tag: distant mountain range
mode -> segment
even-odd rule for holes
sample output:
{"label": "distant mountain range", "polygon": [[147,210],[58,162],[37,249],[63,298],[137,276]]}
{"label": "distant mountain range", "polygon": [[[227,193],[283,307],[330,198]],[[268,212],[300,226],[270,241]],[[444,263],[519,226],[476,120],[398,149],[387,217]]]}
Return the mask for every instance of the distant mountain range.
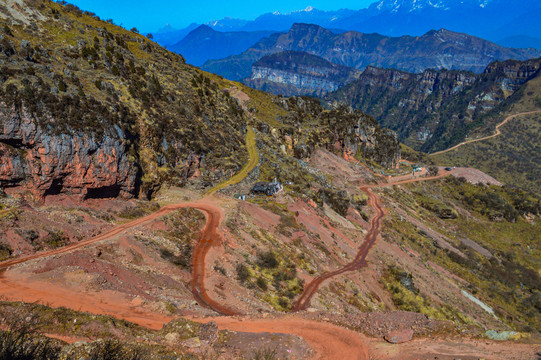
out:
{"label": "distant mountain range", "polygon": [[199,24],[193,23],[187,27],[179,30],[172,27],[168,25],[158,30],[157,32],[153,33],[153,37],[154,41],[158,43],[164,47],[167,48],[179,42],[183,39],[193,30],[200,26]]}
{"label": "distant mountain range", "polygon": [[233,80],[239,80],[250,76],[253,64],[264,56],[286,50],[300,51],[319,56],[330,62],[362,70],[369,66],[392,68],[412,72],[421,72],[426,69],[456,69],[482,72],[489,63],[496,60],[516,59],[524,60],[541,56],[541,51],[533,49],[520,49],[506,48],[479,38],[442,29],[438,31],[432,30],[419,37],[408,36],[390,37],[377,34],[366,34],[353,31],[337,34],[316,25],[304,24],[294,24],[288,33],[277,33],[263,39],[242,53],[218,60],[207,61],[202,67],[204,70],[218,74]]}
{"label": "distant mountain range", "polygon": [[288,13],[284,13],[276,12],[263,14],[252,21],[228,18],[220,20],[208,22],[207,25],[219,31],[248,31],[271,30],[278,32],[282,32],[286,31],[295,23],[308,23],[317,24],[326,28],[334,28],[338,29],[337,25],[339,21],[347,19],[356,14],[356,10],[343,9],[335,11],[322,11],[309,6],[302,10],[295,11]]}
{"label": "distant mountain range", "polygon": [[[484,38],[504,46],[519,47],[540,47],[541,39],[541,3],[537,0],[403,0],[381,0],[372,4],[367,9],[353,10],[322,11],[311,7],[285,14],[277,12],[264,14],[252,21],[230,18],[226,18],[209,22],[205,24],[217,31],[266,31],[285,32],[295,23],[306,23],[315,24],[339,32],[351,30],[368,33],[376,32],[388,36],[421,35],[432,29],[444,28]],[[179,41],[197,26],[192,23],[188,28],[176,31],[158,31],[156,39],[160,44],[167,46]],[[173,35],[177,36],[176,41],[170,40]]]}
{"label": "distant mountain range", "polygon": [[244,31],[238,32],[219,32],[206,25],[201,25],[192,31],[178,43],[169,46],[168,49],[175,52],[183,55],[187,62],[193,65],[200,66],[210,59],[218,59],[229,56],[231,54],[237,54],[242,52],[257,42],[262,38],[269,36],[273,32],[269,31],[260,31],[248,32]]}

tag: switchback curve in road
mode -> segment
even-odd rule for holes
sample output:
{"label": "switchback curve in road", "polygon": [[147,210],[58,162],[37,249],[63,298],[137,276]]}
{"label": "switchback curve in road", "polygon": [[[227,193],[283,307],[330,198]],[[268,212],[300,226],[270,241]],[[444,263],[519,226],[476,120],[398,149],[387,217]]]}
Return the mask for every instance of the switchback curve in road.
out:
{"label": "switchback curve in road", "polygon": [[[141,225],[180,208],[192,207],[205,213],[207,222],[202,232],[201,240],[194,249],[192,291],[199,303],[223,315],[234,315],[239,313],[216,302],[208,295],[204,286],[205,274],[205,257],[211,247],[217,245],[221,238],[217,231],[223,214],[220,209],[212,205],[201,202],[189,202],[166,206],[150,215],[116,227],[96,237],[58,249],[0,263],[0,272],[14,265],[37,259],[69,252],[94,243],[109,239],[131,228]],[[293,333],[305,339],[316,351],[321,359],[335,359],[337,354],[337,347],[341,348],[340,359],[367,359],[367,349],[358,333],[331,325],[299,319],[293,320],[277,320],[273,322],[266,320],[243,320],[235,326],[235,319],[227,320],[218,320],[220,328],[233,330],[240,329],[245,331]],[[445,174],[436,177],[405,180],[394,183],[366,186],[361,189],[369,195],[370,205],[375,209],[376,213],[371,220],[369,232],[354,261],[344,267],[322,277],[308,286],[298,302],[296,310],[307,307],[312,297],[318,289],[320,284],[327,279],[347,271],[355,270],[364,265],[366,256],[376,240],[379,233],[384,213],[380,198],[370,191],[372,187],[388,186],[435,179],[445,176]],[[111,303],[106,313],[156,330],[170,319],[166,317],[154,316],[136,309],[126,303]],[[57,295],[57,301],[66,301],[66,296],[51,293],[59,290],[41,288],[41,292],[36,293],[41,301],[47,301],[53,295]],[[4,286],[25,293],[32,290],[14,282],[7,278],[0,276],[0,283]],[[79,296],[79,302],[96,300]],[[69,306],[64,303],[58,306]],[[105,312],[100,307],[98,311]]]}
{"label": "switchback curve in road", "polygon": [[[181,208],[193,208],[201,211],[205,214],[207,221],[205,226],[201,233],[201,239],[195,247],[192,262],[192,280],[191,287],[193,295],[200,305],[204,306],[213,310],[222,315],[234,315],[239,313],[213,300],[208,294],[204,286],[205,273],[206,267],[205,258],[210,248],[220,243],[221,237],[218,233],[218,228],[222,218],[222,211],[218,207],[202,202],[188,202],[165,206],[156,212],[149,215],[115,227],[108,231],[95,237],[80,242],[67,245],[61,248],[35,254],[28,256],[5,261],[0,263],[0,272],[4,271],[12,266],[34,260],[67,253],[114,237],[132,228],[142,225]],[[6,279],[3,279],[5,287],[7,286]]]}
{"label": "switchback curve in road", "polygon": [[536,111],[533,111],[520,113],[508,116],[501,123],[496,126],[494,134],[484,137],[476,139],[469,140],[456,145],[447,149],[433,153],[427,155],[434,156],[449,152],[458,148],[464,145],[489,139],[499,136],[501,133],[500,127],[504,125],[509,121],[519,116],[536,114],[537,113],[541,113],[541,109]]}

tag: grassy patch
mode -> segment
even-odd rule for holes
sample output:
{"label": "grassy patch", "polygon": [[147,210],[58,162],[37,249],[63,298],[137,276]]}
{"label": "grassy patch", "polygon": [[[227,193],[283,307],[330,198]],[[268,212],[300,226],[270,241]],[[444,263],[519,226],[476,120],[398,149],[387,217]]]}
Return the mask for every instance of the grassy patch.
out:
{"label": "grassy patch", "polygon": [[538,192],[541,187],[541,150],[539,146],[541,142],[541,114],[522,116],[512,120],[505,125],[501,127],[502,135],[488,140],[473,143],[462,146],[455,150],[433,157],[438,163],[453,166],[460,166],[471,165],[493,176],[504,183],[525,188],[531,191]]}
{"label": "grassy patch", "polygon": [[53,248],[58,248],[67,245],[69,242],[69,237],[65,235],[62,231],[52,231],[44,238],[43,242],[49,247],[55,249]]}
{"label": "grassy patch", "polygon": [[257,255],[255,263],[239,263],[236,268],[238,279],[246,286],[250,288],[258,289],[263,300],[267,302],[278,311],[289,311],[292,307],[292,300],[303,291],[304,282],[295,276],[297,275],[296,265],[282,254],[271,251],[260,251]]}
{"label": "grassy patch", "polygon": [[462,314],[450,305],[443,305],[437,306],[432,304],[428,298],[419,292],[414,283],[414,279],[412,275],[395,266],[390,266],[381,278],[385,288],[391,292],[393,303],[402,310],[416,312],[424,314],[432,318],[442,320],[450,320],[464,324],[468,324],[472,322],[468,317]]}
{"label": "grassy patch", "polygon": [[[460,250],[463,256],[440,248],[433,240],[407,221],[399,221],[397,217],[389,218],[384,221],[384,232],[393,235],[389,236],[399,244],[403,243],[420,253],[423,259],[432,261],[467,281],[467,291],[479,297],[493,308],[500,319],[517,330],[530,331],[538,327],[541,322],[541,316],[538,309],[541,283],[539,272],[541,268],[541,249],[538,235],[541,231],[541,224],[538,207],[538,196],[521,190],[512,188],[469,184],[459,179],[448,178],[428,183],[406,185],[410,192],[397,189],[387,193],[418,212],[417,217],[435,230],[451,238],[453,245]],[[450,206],[465,210],[455,219],[449,219],[435,227],[437,214],[422,207],[423,199],[429,199],[440,206]],[[402,297],[404,302],[413,308],[420,309],[425,304],[413,294],[405,292],[398,285],[395,289],[395,297]],[[477,243],[490,251],[495,258],[488,258],[479,254],[471,248],[461,243],[458,239],[468,239]]]}

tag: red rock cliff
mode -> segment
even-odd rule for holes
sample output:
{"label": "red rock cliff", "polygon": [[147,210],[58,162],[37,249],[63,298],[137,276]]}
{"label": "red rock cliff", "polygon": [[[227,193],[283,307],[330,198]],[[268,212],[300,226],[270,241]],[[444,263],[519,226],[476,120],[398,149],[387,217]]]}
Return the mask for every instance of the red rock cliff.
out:
{"label": "red rock cliff", "polygon": [[136,194],[137,190],[139,168],[137,164],[129,160],[126,137],[122,130],[116,126],[106,130],[102,138],[80,132],[71,132],[59,134],[39,126],[37,121],[24,109],[9,107],[0,102],[0,187],[21,187],[29,190],[38,198],[51,194],[63,193],[78,194],[85,198],[115,197],[117,196],[130,197]]}

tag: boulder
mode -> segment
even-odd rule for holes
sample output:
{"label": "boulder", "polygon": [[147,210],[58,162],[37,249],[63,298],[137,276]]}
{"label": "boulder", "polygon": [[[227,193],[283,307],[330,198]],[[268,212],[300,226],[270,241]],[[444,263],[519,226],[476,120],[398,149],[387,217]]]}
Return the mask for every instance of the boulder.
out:
{"label": "boulder", "polygon": [[385,334],[384,339],[390,343],[395,344],[403,343],[412,340],[412,339],[414,332],[412,329],[405,329],[403,330],[398,330],[390,331],[386,336]]}

